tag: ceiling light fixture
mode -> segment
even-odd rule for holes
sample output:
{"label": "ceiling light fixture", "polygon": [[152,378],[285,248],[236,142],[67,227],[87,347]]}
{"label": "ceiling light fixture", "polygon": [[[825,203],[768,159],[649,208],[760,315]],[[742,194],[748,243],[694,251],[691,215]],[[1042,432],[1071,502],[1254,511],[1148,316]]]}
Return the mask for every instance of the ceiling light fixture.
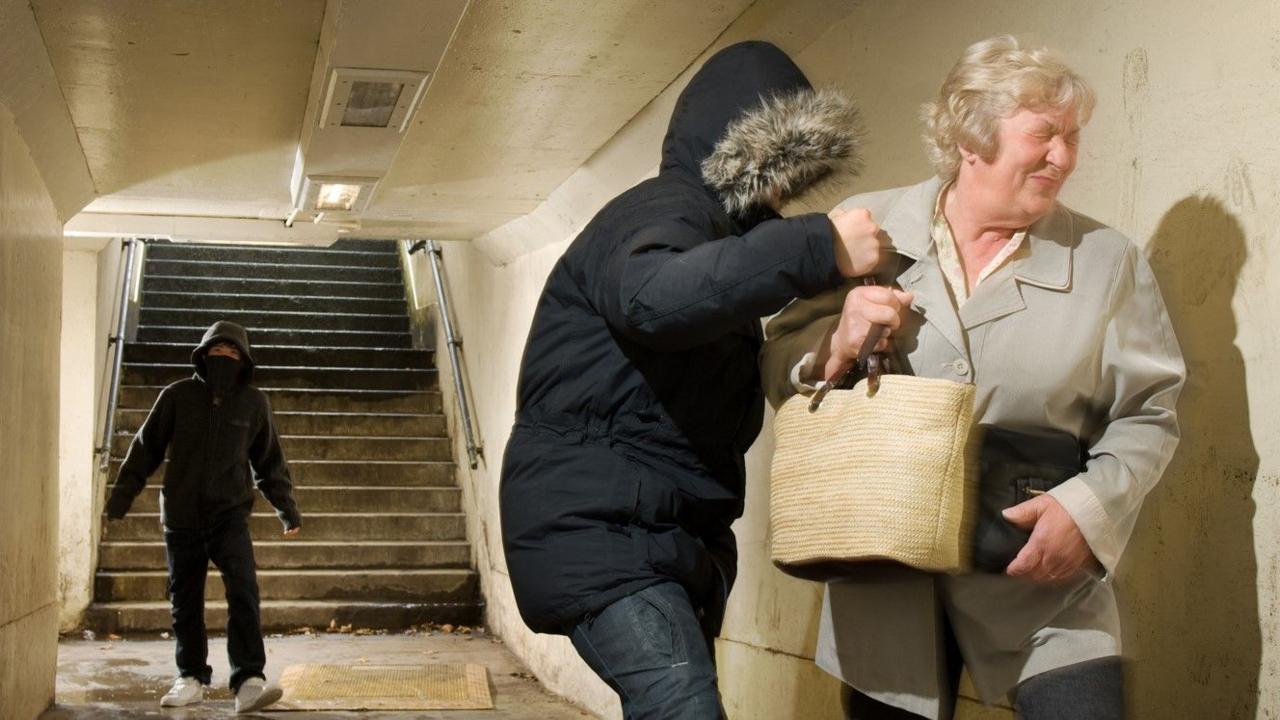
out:
{"label": "ceiling light fixture", "polygon": [[315,208],[319,210],[328,210],[351,211],[360,194],[362,186],[358,184],[328,183],[321,183],[319,188]]}
{"label": "ceiling light fixture", "polygon": [[303,212],[323,212],[331,215],[356,214],[364,211],[380,178],[377,177],[312,175],[305,178],[297,205]]}
{"label": "ceiling light fixture", "polygon": [[421,100],[429,74],[422,72],[351,68],[334,68],[329,76],[324,104],[318,122],[320,128],[358,128],[393,131],[401,134],[407,127],[414,110]]}

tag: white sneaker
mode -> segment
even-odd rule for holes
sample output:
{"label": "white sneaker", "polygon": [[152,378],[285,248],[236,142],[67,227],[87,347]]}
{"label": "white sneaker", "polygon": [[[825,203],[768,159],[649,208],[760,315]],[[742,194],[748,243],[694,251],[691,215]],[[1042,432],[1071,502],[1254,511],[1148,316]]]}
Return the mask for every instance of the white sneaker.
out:
{"label": "white sneaker", "polygon": [[237,714],[248,713],[263,709],[279,700],[283,694],[281,689],[273,685],[267,685],[263,679],[252,676],[243,682],[236,694],[235,709]]}
{"label": "white sneaker", "polygon": [[204,686],[199,680],[193,677],[179,677],[168,692],[162,697],[160,703],[162,707],[180,707],[198,703],[203,700]]}

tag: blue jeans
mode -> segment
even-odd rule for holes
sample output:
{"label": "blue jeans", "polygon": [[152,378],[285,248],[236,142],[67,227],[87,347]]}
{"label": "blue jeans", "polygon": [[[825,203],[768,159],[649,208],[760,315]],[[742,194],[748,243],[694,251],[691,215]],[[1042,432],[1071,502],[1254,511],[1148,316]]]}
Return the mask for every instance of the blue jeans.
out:
{"label": "blue jeans", "polygon": [[723,714],[718,691],[711,637],[706,634],[683,587],[676,582],[664,582],[618,600],[576,626],[570,634],[574,647],[587,663],[621,698],[625,720],[721,720]]}

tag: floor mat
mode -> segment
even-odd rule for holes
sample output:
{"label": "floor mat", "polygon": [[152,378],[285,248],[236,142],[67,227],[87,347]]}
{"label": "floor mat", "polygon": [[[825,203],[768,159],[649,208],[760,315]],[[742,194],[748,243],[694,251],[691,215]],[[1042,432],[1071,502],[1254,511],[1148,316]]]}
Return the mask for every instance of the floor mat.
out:
{"label": "floor mat", "polygon": [[486,667],[476,664],[441,663],[420,665],[334,665],[308,664],[287,666],[278,682],[285,695],[270,710],[456,710],[493,708]]}

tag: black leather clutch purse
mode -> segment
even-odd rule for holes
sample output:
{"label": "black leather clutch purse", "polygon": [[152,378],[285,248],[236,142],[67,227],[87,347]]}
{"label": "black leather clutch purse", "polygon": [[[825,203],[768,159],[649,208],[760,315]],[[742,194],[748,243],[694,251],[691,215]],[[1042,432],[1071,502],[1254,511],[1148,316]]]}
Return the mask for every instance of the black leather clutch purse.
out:
{"label": "black leather clutch purse", "polygon": [[979,476],[980,496],[978,516],[974,534],[973,563],[975,570],[1002,574],[1029,539],[1029,534],[1017,528],[1004,519],[1002,511],[1046,492],[1080,473],[1084,467],[1084,452],[1081,442],[1070,433],[1044,430],[1013,430],[992,426],[983,426],[983,440],[979,457]]}

